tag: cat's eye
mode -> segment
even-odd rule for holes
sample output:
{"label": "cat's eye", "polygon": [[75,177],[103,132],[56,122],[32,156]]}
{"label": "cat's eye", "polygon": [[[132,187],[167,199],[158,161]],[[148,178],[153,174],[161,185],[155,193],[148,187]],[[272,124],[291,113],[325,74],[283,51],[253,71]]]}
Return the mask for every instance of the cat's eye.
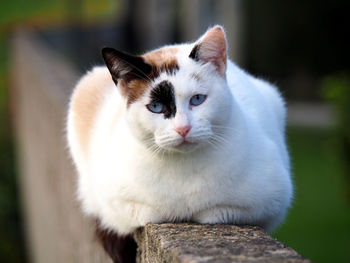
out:
{"label": "cat's eye", "polygon": [[146,105],[147,109],[152,112],[155,113],[163,113],[165,109],[165,106],[161,103],[157,102],[153,102],[151,103]]}
{"label": "cat's eye", "polygon": [[197,106],[203,103],[207,97],[206,95],[200,94],[196,94],[198,95],[193,95],[195,96],[191,97],[190,101],[190,105],[193,106]]}

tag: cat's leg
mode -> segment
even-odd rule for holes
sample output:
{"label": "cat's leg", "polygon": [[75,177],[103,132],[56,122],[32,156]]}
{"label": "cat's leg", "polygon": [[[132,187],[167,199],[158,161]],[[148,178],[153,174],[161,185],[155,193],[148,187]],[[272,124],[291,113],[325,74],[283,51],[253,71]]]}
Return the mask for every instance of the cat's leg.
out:
{"label": "cat's leg", "polygon": [[243,207],[231,206],[216,206],[208,209],[202,210],[195,214],[192,218],[193,221],[204,224],[213,224],[222,223],[222,224],[226,223],[242,225],[247,224],[257,225],[265,228],[265,223],[261,220],[259,220],[256,214],[251,209]]}
{"label": "cat's leg", "polygon": [[135,263],[136,261],[137,245],[135,241],[131,235],[123,236],[118,235],[117,233],[110,230],[102,228],[97,220],[96,226],[96,230],[95,232],[97,237],[101,243],[103,247],[108,254],[110,256],[114,263]]}
{"label": "cat's leg", "polygon": [[149,222],[154,223],[159,223],[166,222],[170,221],[164,216],[162,212],[155,208],[147,204],[139,202],[130,202],[130,210],[129,210],[131,217],[137,220],[138,224],[138,226],[144,226]]}
{"label": "cat's leg", "polygon": [[254,211],[248,208],[237,207],[231,206],[218,206],[200,211],[192,216],[192,221],[203,224],[210,224],[227,223],[241,225],[255,225],[261,227],[266,231],[269,232],[275,227],[279,224],[284,217],[284,212],[277,215],[275,214],[270,215],[262,213],[258,211]]}

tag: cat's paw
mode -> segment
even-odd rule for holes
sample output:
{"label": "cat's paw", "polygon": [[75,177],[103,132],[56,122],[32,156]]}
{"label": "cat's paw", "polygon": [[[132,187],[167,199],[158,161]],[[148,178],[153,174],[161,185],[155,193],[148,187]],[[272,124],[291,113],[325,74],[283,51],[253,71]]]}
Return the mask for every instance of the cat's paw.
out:
{"label": "cat's paw", "polygon": [[234,215],[232,208],[228,207],[216,207],[204,210],[203,210],[197,213],[192,217],[192,221],[203,224],[209,224],[228,223],[232,223],[233,221],[233,213]]}
{"label": "cat's paw", "polygon": [[160,223],[165,222],[164,217],[157,209],[144,203],[136,202],[129,202],[129,208],[130,218],[134,218],[138,221],[139,225],[140,226],[144,226],[148,223]]}

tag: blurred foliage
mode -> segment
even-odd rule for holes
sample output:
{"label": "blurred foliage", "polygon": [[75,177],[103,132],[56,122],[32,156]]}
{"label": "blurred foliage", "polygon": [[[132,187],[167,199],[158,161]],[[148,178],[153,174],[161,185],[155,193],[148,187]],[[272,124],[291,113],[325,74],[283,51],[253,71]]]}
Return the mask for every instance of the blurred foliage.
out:
{"label": "blurred foliage", "polygon": [[330,130],[299,128],[288,127],[287,132],[288,143],[291,157],[292,173],[295,189],[293,204],[287,216],[286,220],[279,229],[273,233],[273,236],[293,248],[305,257],[316,263],[325,262],[350,262],[349,246],[350,242],[350,207],[344,196],[344,189],[343,166],[340,165],[341,161],[335,138],[336,131]]}
{"label": "blurred foliage", "polygon": [[70,23],[77,21],[86,23],[91,22],[96,22],[96,20],[100,20],[109,19],[115,12],[119,1],[113,0],[76,0],[72,1],[68,0],[30,0],[32,1],[24,0],[13,0],[11,1],[2,1],[0,5],[0,29],[6,29],[13,26],[20,25],[25,25],[46,26],[54,24]]}
{"label": "blurred foliage", "polygon": [[12,139],[11,136],[9,116],[9,110],[7,102],[7,91],[6,87],[8,82],[8,69],[6,66],[8,61],[7,42],[4,36],[0,34],[0,262],[26,262],[25,257],[25,252],[23,238],[23,231],[21,221],[21,216],[19,206],[19,201],[16,180],[15,162]]}
{"label": "blurred foliage", "polygon": [[286,0],[282,1],[278,0],[250,0],[244,1],[247,11],[245,18],[246,22],[245,57],[246,63],[245,68],[250,72],[256,72],[260,75],[267,76],[272,80],[278,81],[279,87],[283,88],[284,95],[295,100],[308,100],[321,101],[318,83],[321,77],[335,71],[349,68],[350,54],[347,50],[350,45],[350,18],[349,13],[350,1],[346,0]]}
{"label": "blurred foliage", "polygon": [[340,147],[343,159],[343,164],[345,167],[344,174],[346,179],[347,193],[347,197],[350,202],[350,113],[350,72],[344,71],[325,77],[322,81],[321,86],[324,97],[333,105],[337,112],[338,122],[337,131],[338,131],[336,135],[339,146]]}
{"label": "blurred foliage", "polygon": [[346,130],[350,141],[350,114],[349,116],[350,108],[350,72],[341,72],[328,76],[324,78],[321,84],[324,97],[330,101],[334,105],[338,112],[340,128]]}

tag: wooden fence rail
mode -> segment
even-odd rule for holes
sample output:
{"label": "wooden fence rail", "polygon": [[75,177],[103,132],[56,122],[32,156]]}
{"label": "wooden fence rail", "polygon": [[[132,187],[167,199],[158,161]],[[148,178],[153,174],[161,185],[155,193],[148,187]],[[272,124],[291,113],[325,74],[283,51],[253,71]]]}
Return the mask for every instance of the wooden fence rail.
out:
{"label": "wooden fence rail", "polygon": [[100,247],[94,244],[93,223],[81,215],[75,196],[76,175],[66,147],[64,123],[69,95],[78,77],[74,69],[65,61],[28,33],[16,33],[13,38],[12,44],[11,61],[12,81],[11,100],[17,144],[17,148],[20,177],[19,178],[26,224],[27,240],[31,262],[36,263],[89,262],[111,262]]}
{"label": "wooden fence rail", "polygon": [[[11,56],[12,80],[11,101],[17,144],[17,149],[20,174],[19,178],[24,210],[28,245],[31,262],[42,263],[82,262],[86,263],[99,262],[111,262],[94,238],[94,223],[82,215],[75,197],[76,174],[66,148],[64,123],[68,99],[78,77],[77,71],[57,54],[27,32],[18,32],[13,36]],[[139,246],[138,262],[283,262],[308,262],[293,250],[276,241],[258,228],[249,226],[241,227],[229,225],[167,224],[149,225],[137,231],[134,236]]]}

